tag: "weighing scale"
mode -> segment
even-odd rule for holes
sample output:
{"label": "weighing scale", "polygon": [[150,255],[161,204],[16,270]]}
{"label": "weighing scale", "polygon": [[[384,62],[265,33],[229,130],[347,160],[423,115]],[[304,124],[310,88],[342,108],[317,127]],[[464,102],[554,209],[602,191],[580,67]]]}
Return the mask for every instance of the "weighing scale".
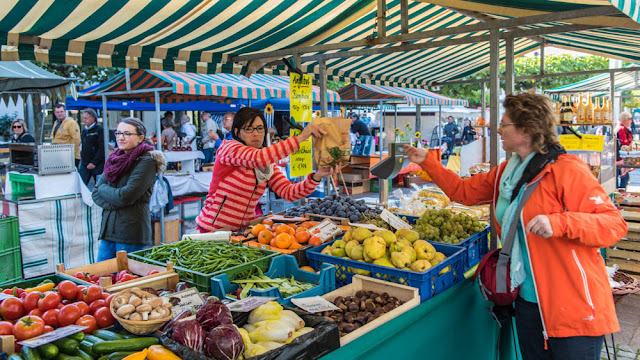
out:
{"label": "weighing scale", "polygon": [[388,157],[371,167],[370,171],[375,176],[379,178],[380,194],[380,202],[383,206],[387,206],[388,196],[388,179],[391,179],[397,176],[402,169],[407,166],[410,162],[406,156],[404,148],[405,143],[388,143]]}

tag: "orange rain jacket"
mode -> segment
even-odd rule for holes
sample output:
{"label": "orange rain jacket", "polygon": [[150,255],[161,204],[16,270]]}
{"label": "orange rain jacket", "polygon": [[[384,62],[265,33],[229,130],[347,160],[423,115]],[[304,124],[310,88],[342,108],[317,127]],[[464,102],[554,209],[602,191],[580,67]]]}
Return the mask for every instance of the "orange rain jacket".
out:
{"label": "orange rain jacket", "polygon": [[[555,162],[546,166],[536,178],[543,177],[520,213],[523,233],[527,223],[536,216],[542,214],[548,216],[553,229],[553,236],[546,239],[530,233],[525,235],[545,337],[597,336],[620,331],[606,269],[599,248],[611,246],[627,234],[627,226],[621,215],[591,172],[588,166],[575,155],[564,154],[558,157]],[[429,174],[435,183],[454,201],[472,205],[492,202],[494,209],[499,192],[499,180],[507,162],[493,168],[489,173],[475,175],[467,179],[462,179],[455,173],[444,168],[438,159],[430,155],[421,165]],[[494,222],[499,235],[501,225]]]}

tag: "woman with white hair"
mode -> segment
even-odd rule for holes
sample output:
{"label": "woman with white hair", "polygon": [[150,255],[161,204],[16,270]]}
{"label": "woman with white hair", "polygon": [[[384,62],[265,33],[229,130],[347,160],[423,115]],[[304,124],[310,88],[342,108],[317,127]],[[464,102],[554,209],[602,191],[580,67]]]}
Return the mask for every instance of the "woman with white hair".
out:
{"label": "woman with white hair", "polygon": [[[631,126],[632,126],[632,115],[627,112],[621,112],[619,119],[619,123],[614,131],[617,136],[618,142],[618,160],[620,160],[619,155],[619,151],[621,146],[626,146],[630,145],[633,141]],[[617,189],[626,189],[627,185],[629,181],[629,174],[633,169],[622,168],[617,170]]]}

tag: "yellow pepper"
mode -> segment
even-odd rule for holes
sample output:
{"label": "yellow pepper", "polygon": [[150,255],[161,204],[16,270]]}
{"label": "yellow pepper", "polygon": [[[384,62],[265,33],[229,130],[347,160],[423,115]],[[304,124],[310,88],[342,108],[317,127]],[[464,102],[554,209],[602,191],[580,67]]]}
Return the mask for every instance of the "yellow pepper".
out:
{"label": "yellow pepper", "polygon": [[181,360],[181,358],[176,355],[172,352],[161,345],[153,345],[148,348],[148,352],[147,356],[148,360]]}
{"label": "yellow pepper", "polygon": [[145,349],[141,351],[127,356],[122,360],[144,360],[146,357],[148,353],[148,349]]}
{"label": "yellow pepper", "polygon": [[39,292],[43,293],[52,289],[56,286],[55,285],[54,283],[47,283],[31,288],[29,288],[25,289],[25,292],[28,293],[35,291],[39,291]]}

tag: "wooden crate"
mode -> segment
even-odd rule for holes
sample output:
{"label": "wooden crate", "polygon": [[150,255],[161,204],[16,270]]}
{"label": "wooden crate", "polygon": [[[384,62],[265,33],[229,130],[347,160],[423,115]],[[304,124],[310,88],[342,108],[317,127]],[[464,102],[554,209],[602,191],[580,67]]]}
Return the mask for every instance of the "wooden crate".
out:
{"label": "wooden crate", "polygon": [[[164,235],[165,243],[171,243],[179,241],[181,239],[180,226],[180,219],[176,219],[178,220],[165,221]],[[154,226],[154,246],[158,246],[161,245],[160,232],[160,223],[155,221]]]}
{"label": "wooden crate", "polygon": [[629,206],[622,209],[621,213],[628,226],[628,231],[625,237],[606,250],[607,260],[606,262],[609,267],[616,263],[620,270],[634,277],[640,278],[640,207]]}
{"label": "wooden crate", "polygon": [[[115,293],[131,287],[162,289],[165,288],[175,288],[179,280],[179,275],[173,271],[173,263],[169,262],[166,267],[142,263],[127,257],[126,251],[119,251],[115,258],[84,266],[66,270],[63,264],[58,264],[55,271],[62,276],[73,277],[76,272],[86,272],[92,275],[105,275],[119,272],[123,270],[127,270],[141,277],[129,281],[116,284],[112,284],[110,277],[101,277],[99,285],[103,288],[105,292]],[[147,276],[144,275],[153,270],[157,270],[159,273]],[[93,284],[85,282],[88,286]]]}
{"label": "wooden crate", "polygon": [[415,307],[420,305],[419,289],[360,275],[354,275],[350,284],[342,287],[324,295],[322,297],[331,302],[339,296],[354,296],[358,290],[373,291],[380,294],[385,292],[403,301],[403,305],[383,315],[352,332],[340,338],[340,344],[343,346],[348,343]]}

